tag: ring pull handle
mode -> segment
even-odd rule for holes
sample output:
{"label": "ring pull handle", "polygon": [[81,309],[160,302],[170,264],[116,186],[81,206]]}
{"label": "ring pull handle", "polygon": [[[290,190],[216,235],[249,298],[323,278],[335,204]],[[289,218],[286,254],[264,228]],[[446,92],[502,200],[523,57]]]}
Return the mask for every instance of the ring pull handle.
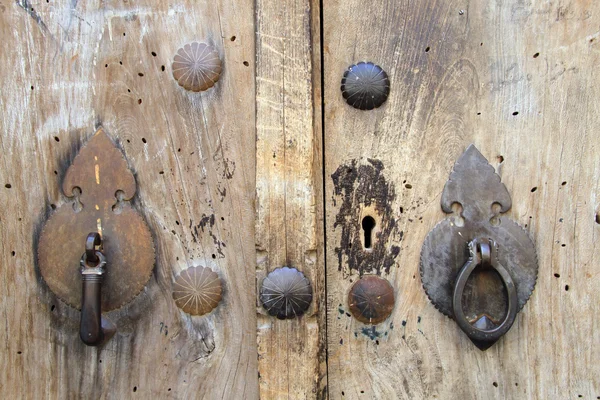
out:
{"label": "ring pull handle", "polygon": [[[441,208],[449,216],[436,225],[425,238],[422,246],[419,269],[424,290],[435,307],[445,315],[454,319],[469,338],[481,350],[485,350],[509,330],[514,322],[517,314],[527,302],[535,286],[539,268],[535,245],[525,229],[505,214],[513,205],[510,194],[493,167],[474,145],[470,145],[456,162],[443,189],[441,197]],[[470,254],[465,254],[465,243],[469,245]],[[480,273],[472,274],[475,269]]]}
{"label": "ring pull handle", "polygon": [[[506,333],[514,323],[518,310],[518,299],[515,284],[509,272],[493,257],[494,245],[490,239],[475,239],[468,244],[472,255],[459,272],[456,281],[453,292],[452,305],[455,320],[459,326],[480,349],[484,350],[488,348]],[[508,295],[508,305],[506,315],[501,323],[497,324],[488,316],[484,314],[474,321],[469,321],[464,314],[462,300],[465,287],[469,277],[478,266],[482,268],[494,268],[500,276]]]}
{"label": "ring pull handle", "polygon": [[116,328],[112,322],[102,317],[101,312],[101,293],[103,276],[106,270],[107,261],[102,251],[102,237],[96,232],[91,232],[86,239],[85,252],[82,256],[80,263],[81,267],[80,272],[82,276],[82,298],[81,305],[80,338],[85,344],[91,346],[97,346],[103,343],[115,334]]}

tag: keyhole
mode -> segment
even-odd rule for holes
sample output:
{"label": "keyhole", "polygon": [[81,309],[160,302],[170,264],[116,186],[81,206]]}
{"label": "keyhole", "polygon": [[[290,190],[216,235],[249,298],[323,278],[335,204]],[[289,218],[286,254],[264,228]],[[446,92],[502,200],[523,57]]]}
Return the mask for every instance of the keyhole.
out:
{"label": "keyhole", "polygon": [[369,216],[365,216],[362,221],[362,226],[364,234],[364,245],[365,249],[371,249],[372,247],[372,237],[373,229],[375,228],[376,224],[376,223],[373,217]]}

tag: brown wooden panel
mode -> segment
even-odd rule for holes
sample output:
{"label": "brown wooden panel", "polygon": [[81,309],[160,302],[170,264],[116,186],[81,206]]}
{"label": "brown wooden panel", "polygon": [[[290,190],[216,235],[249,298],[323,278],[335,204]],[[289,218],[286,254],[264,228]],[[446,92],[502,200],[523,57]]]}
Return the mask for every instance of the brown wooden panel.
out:
{"label": "brown wooden panel", "polygon": [[[2,53],[0,115],[1,146],[0,235],[0,313],[5,325],[0,334],[1,352],[0,392],[4,398],[129,398],[133,396],[168,398],[257,398],[258,392],[255,327],[254,214],[255,182],[254,21],[252,1],[147,2],[7,1],[0,3],[0,48]],[[63,304],[48,290],[36,269],[34,253],[41,225],[54,208],[68,201],[59,190],[65,171],[81,144],[101,125],[120,146],[137,178],[138,192],[135,207],[144,215],[153,232],[157,254],[155,273],[145,291],[124,309],[107,314],[118,325],[119,333],[101,349],[85,347],[78,338],[78,313]],[[211,315],[191,318],[177,309],[171,297],[172,276],[191,265],[207,265],[216,271],[224,282],[224,300]],[[191,41],[204,41],[216,47],[224,63],[221,79],[212,90],[198,94],[186,92],[172,79],[171,60],[178,48]]]}
{"label": "brown wooden panel", "polygon": [[319,14],[318,3],[305,0],[280,2],[257,1],[256,72],[257,183],[256,222],[257,291],[263,279],[273,269],[284,266],[294,267],[303,272],[311,282],[313,290],[313,301],[305,316],[290,320],[278,320],[268,315],[257,300],[258,323],[259,379],[261,399],[322,397],[326,386],[324,280],[322,186],[322,168],[320,75]]}
{"label": "brown wooden panel", "polygon": [[[352,0],[324,2],[325,152],[327,259],[329,394],[331,398],[486,398],[595,398],[600,395],[598,330],[600,287],[598,256],[600,162],[597,135],[600,82],[595,71],[600,55],[598,37],[599,4],[583,1],[551,3],[510,1],[492,2]],[[478,350],[451,320],[432,307],[422,288],[418,272],[420,248],[428,231],[443,218],[439,197],[456,158],[473,142],[497,169],[513,198],[513,208],[507,215],[525,226],[536,244],[540,263],[539,277],[534,294],[507,335],[485,353]],[[374,328],[351,319],[346,298],[351,283],[359,277],[359,265],[363,272],[371,270],[392,281],[398,301],[390,319]],[[386,69],[392,83],[388,102],[374,111],[359,111],[346,104],[339,90],[344,69],[359,61],[372,61]],[[381,228],[371,256],[361,249],[361,216],[372,215]]]}

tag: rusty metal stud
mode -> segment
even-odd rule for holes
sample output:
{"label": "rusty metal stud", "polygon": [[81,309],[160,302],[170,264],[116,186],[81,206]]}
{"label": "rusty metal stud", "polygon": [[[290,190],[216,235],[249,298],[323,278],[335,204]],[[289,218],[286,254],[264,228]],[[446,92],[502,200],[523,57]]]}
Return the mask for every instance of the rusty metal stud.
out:
{"label": "rusty metal stud", "polygon": [[509,210],[512,204],[510,195],[494,169],[477,149],[471,144],[457,161],[442,193],[441,204],[443,211],[453,215],[440,222],[427,236],[422,247],[420,269],[422,284],[428,296],[436,308],[446,315],[453,318],[476,346],[483,350],[487,349],[509,330],[519,310],[525,305],[533,291],[537,279],[538,263],[534,244],[524,229],[512,220],[501,215]]}
{"label": "rusty metal stud", "polygon": [[379,107],[387,100],[390,90],[390,82],[387,74],[381,67],[370,62],[360,62],[355,65],[350,66],[344,73],[341,83],[341,87],[342,95],[349,105],[361,110],[370,110]]}
{"label": "rusty metal stud", "polygon": [[374,275],[365,275],[353,284],[348,295],[348,302],[351,313],[358,320],[366,324],[377,324],[383,321],[389,317],[394,307],[395,301],[394,290],[389,281],[378,276]]}
{"label": "rusty metal stud", "polygon": [[211,46],[204,43],[193,42],[179,49],[174,57],[172,68],[173,76],[180,86],[190,91],[197,92],[204,91],[212,87],[219,80],[222,69],[221,61],[219,57],[219,53]]}
{"label": "rusty metal stud", "polygon": [[218,275],[208,267],[191,267],[181,272],[175,279],[172,296],[177,306],[186,313],[197,316],[203,315],[211,312],[218,305],[222,298],[222,284]]}
{"label": "rusty metal stud", "polygon": [[312,300],[312,288],[310,283],[303,273],[294,268],[282,267],[274,270],[263,280],[260,292],[260,300],[263,306],[267,311],[269,315],[275,316],[280,319],[290,319],[303,314],[309,307]]}

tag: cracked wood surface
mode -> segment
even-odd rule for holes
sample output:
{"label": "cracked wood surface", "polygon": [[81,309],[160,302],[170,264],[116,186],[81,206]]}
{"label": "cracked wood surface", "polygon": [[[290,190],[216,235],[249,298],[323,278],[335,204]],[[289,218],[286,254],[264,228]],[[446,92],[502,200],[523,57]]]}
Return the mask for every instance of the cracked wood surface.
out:
{"label": "cracked wood surface", "polygon": [[[324,1],[325,189],[327,232],[328,392],[331,399],[379,398],[384,399],[504,399],[597,398],[600,394],[600,308],[599,247],[600,227],[600,146],[598,139],[600,84],[596,70],[600,59],[599,35],[600,3],[585,1],[544,2],[370,1]],[[455,161],[470,143],[474,143],[498,170],[512,197],[513,205],[507,216],[525,226],[537,247],[540,268],[536,289],[509,333],[485,353],[478,350],[452,321],[436,310],[422,289],[418,271],[421,246],[428,231],[446,216],[440,208],[440,195]],[[391,280],[398,299],[391,318],[373,328],[350,318],[346,297],[353,280],[370,270]],[[344,102],[339,89],[344,69],[359,61],[371,61],[384,67],[391,81],[390,98],[381,108],[368,112],[353,109]],[[376,261],[354,252],[357,245],[362,249],[360,217],[371,214],[382,226],[371,251],[382,255]],[[379,263],[392,258],[389,274]]]}
{"label": "cracked wood surface", "polygon": [[[252,1],[174,2],[84,2],[56,1],[1,1],[0,6],[0,29],[2,60],[0,108],[1,153],[0,228],[0,317],[5,322],[0,332],[0,392],[3,398],[130,398],[134,396],[165,398],[258,398],[255,301],[254,236],[255,161],[254,96],[254,5]],[[41,226],[54,209],[67,202],[59,187],[78,148],[102,125],[110,137],[117,141],[137,179],[138,190],[134,204],[152,229],[157,255],[154,274],[144,291],[128,306],[107,314],[118,326],[118,333],[102,348],[88,348],[78,339],[78,313],[59,301],[43,282],[35,263],[35,250]],[[171,296],[173,277],[180,271],[195,264],[211,267],[224,281],[224,297],[219,307],[206,317],[190,317],[177,308]],[[204,41],[216,47],[225,64],[222,76],[215,88],[201,94],[185,92],[172,77],[171,61],[178,48],[191,41]]]}

